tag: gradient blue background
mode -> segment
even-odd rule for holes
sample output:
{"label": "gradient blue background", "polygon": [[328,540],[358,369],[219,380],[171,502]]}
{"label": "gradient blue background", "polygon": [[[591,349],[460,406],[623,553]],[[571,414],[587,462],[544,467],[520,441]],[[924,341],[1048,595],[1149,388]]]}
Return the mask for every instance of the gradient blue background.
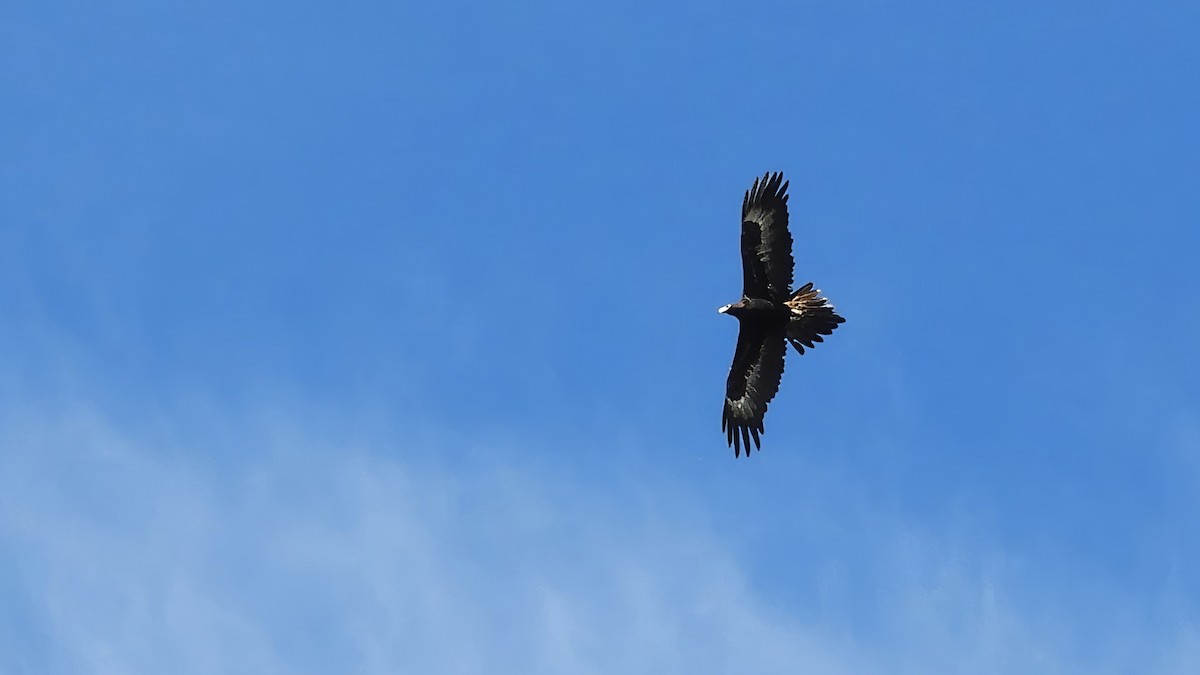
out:
{"label": "gradient blue background", "polygon": [[[1200,7],[1193,2],[713,2],[171,3],[108,3],[14,2],[0,9],[0,671],[7,673],[799,673],[1200,673],[1200,310],[1200,40]],[[798,282],[815,280],[849,320],[824,346],[790,362],[759,454],[735,462],[719,429],[719,408],[737,324],[713,311],[740,293],[737,217],[743,189],[768,169],[789,177]]]}

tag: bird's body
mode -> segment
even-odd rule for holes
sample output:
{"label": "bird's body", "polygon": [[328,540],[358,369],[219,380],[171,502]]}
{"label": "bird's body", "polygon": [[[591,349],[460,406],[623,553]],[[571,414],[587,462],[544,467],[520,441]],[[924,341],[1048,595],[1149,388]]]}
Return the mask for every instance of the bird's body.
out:
{"label": "bird's body", "polygon": [[845,321],[810,282],[793,292],[790,288],[793,276],[792,238],[788,229],[787,186],[779,172],[756,180],[743,201],[741,242],[744,283],[741,301],[719,308],[719,312],[732,315],[739,320],[739,337],[728,379],[721,426],[738,457],[743,444],[749,456],[751,438],[758,449],[766,408],[778,390],[783,370],[787,344],[791,344],[800,355]]}
{"label": "bird's body", "polygon": [[745,319],[765,325],[777,325],[781,327],[785,326],[789,319],[790,310],[786,305],[782,305],[763,298],[744,298],[740,302],[726,307],[722,313],[727,313],[741,320]]}

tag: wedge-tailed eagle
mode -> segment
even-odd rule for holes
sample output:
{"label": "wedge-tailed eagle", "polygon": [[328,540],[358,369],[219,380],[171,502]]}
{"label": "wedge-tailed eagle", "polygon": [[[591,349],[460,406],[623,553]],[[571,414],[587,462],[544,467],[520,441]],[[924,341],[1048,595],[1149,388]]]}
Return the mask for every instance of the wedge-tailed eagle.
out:
{"label": "wedge-tailed eagle", "polygon": [[745,193],[742,210],[741,250],[744,278],[742,300],[719,308],[718,312],[737,317],[740,325],[735,353],[728,377],[721,426],[738,457],[743,446],[748,457],[752,438],[755,448],[761,448],[760,434],[764,433],[763,419],[769,403],[777,393],[783,372],[786,347],[789,342],[800,355],[845,321],[810,282],[793,291],[793,240],[788,228],[787,184],[779,172],[766,174]]}

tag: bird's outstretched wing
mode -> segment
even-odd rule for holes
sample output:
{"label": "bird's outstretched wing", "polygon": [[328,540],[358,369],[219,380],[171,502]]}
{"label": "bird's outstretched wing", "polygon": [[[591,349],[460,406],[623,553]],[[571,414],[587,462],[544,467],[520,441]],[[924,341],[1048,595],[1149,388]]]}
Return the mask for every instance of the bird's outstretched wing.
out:
{"label": "bird's outstretched wing", "polygon": [[742,230],[741,245],[744,279],[743,294],[748,297],[768,299],[780,303],[787,300],[793,277],[794,262],[792,254],[793,240],[788,228],[787,193],[788,182],[783,181],[782,173],[776,172],[755,180],[752,188],[745,193],[742,211]]}
{"label": "bird's outstretched wing", "polygon": [[729,444],[735,449],[735,457],[740,455],[742,445],[749,456],[751,437],[756,448],[760,447],[760,434],[764,432],[763,419],[769,403],[778,391],[783,371],[786,346],[784,331],[780,329],[765,330],[744,324],[739,332],[737,345],[727,382],[727,389],[722,418],[722,430],[726,432]]}
{"label": "bird's outstretched wing", "polygon": [[787,340],[802,355],[805,347],[813,348],[815,342],[823,342],[822,336],[832,334],[839,324],[844,323],[844,318],[837,314],[834,308],[824,296],[809,282],[795,292],[790,300],[785,303],[791,312],[787,329]]}

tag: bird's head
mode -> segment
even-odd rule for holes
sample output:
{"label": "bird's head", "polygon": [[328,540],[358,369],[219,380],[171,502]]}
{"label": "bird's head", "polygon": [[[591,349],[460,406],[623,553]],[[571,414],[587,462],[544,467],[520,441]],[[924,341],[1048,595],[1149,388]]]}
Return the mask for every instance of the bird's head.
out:
{"label": "bird's head", "polygon": [[740,315],[742,311],[747,306],[747,302],[745,298],[735,303],[722,306],[717,309],[718,313],[728,314],[736,317]]}

